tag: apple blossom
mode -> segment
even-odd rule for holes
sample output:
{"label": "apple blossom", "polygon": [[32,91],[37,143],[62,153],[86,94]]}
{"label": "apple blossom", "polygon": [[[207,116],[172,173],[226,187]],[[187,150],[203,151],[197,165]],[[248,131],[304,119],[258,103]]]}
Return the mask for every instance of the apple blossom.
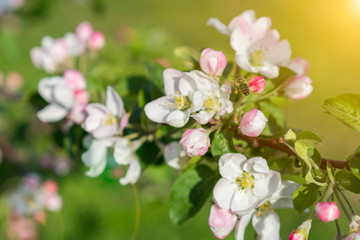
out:
{"label": "apple blossom", "polygon": [[255,108],[253,108],[253,109],[248,112],[247,112],[242,116],[239,128],[240,128],[243,134],[251,137],[255,137],[259,136],[265,127],[268,120],[267,119],[263,113],[263,112]]}
{"label": "apple blossom", "polygon": [[231,35],[231,44],[232,48],[236,51],[235,59],[238,66],[243,69],[249,72],[254,73],[259,73],[266,77],[270,78],[274,78],[278,77],[279,73],[279,66],[285,66],[289,62],[291,55],[291,51],[289,43],[286,39],[279,42],[279,33],[274,29],[267,31],[264,36],[255,40],[251,40],[247,35],[243,34],[239,28],[236,28]]}
{"label": "apple blossom", "polygon": [[223,239],[227,236],[228,236],[235,226],[235,225],[237,221],[237,216],[232,213],[229,209],[223,209],[219,207],[216,205],[212,205],[208,222],[210,228],[215,237],[219,239]]}
{"label": "apple blossom", "polygon": [[287,98],[298,100],[306,98],[308,96],[312,93],[313,89],[312,82],[310,78],[308,76],[304,75],[300,75],[292,78],[285,84],[283,88],[284,94]]}
{"label": "apple blossom", "polygon": [[164,153],[164,158],[166,162],[170,167],[178,169],[181,168],[180,163],[180,159],[186,158],[186,154],[183,148],[177,141],[173,141],[165,146]]}
{"label": "apple blossom", "polygon": [[343,239],[346,240],[360,240],[360,231],[356,231],[358,232],[354,232],[350,234],[345,238]]}
{"label": "apple blossom", "polygon": [[222,177],[216,184],[213,191],[213,197],[218,206],[224,209],[229,209],[234,213],[241,215],[244,215],[250,212],[261,204],[265,200],[275,193],[280,186],[281,182],[279,173],[275,171],[270,170],[265,159],[261,157],[255,157],[247,160],[244,155],[235,153],[228,153],[221,156],[219,160],[219,170]]}
{"label": "apple blossom", "polygon": [[113,156],[116,163],[120,165],[128,165],[127,174],[119,180],[121,185],[126,185],[130,183],[135,183],[138,179],[140,177],[141,169],[140,163],[135,155],[132,151],[129,141],[125,138],[121,137],[111,137],[109,138],[97,139],[93,139],[91,142],[88,150],[82,154],[81,158],[84,164],[90,168],[86,173],[87,176],[92,177],[96,177],[100,175],[105,169],[107,162],[107,152],[108,148],[113,148],[114,150]]}
{"label": "apple blossom", "polygon": [[88,115],[85,121],[82,126],[87,132],[91,133],[94,138],[105,138],[113,136],[122,133],[122,132],[128,123],[128,119],[127,116],[122,99],[115,91],[111,86],[108,86],[106,96],[106,106],[98,103],[94,103],[88,104],[85,110]]}
{"label": "apple blossom", "polygon": [[91,24],[87,22],[81,22],[76,28],[76,29],[75,33],[77,38],[82,42],[87,42],[90,38],[90,37],[93,33],[93,28]]}
{"label": "apple blossom", "polygon": [[93,51],[97,51],[104,47],[105,42],[105,38],[102,32],[94,32],[90,37],[88,45],[90,50]]}
{"label": "apple blossom", "polygon": [[254,10],[247,10],[242,13],[238,16],[232,19],[228,26],[227,26],[222,23],[216,18],[210,18],[206,24],[212,26],[220,32],[226,35],[230,35],[237,27],[245,35],[249,36],[253,40],[261,37],[271,26],[271,19],[267,17],[263,17],[256,19]]}
{"label": "apple blossom", "polygon": [[335,202],[318,202],[316,206],[316,213],[321,222],[328,222],[333,221],[339,218],[340,214],[340,211],[337,206]]}
{"label": "apple blossom", "polygon": [[205,124],[213,117],[221,116],[221,115],[232,112],[233,108],[228,96],[222,92],[217,82],[203,73],[195,70],[188,73],[184,73],[174,69],[166,69],[163,74],[165,91],[166,95],[147,104],[144,109],[147,116],[152,121],[160,123],[166,123],[174,127],[181,127],[185,125],[189,119],[190,115],[201,124]]}
{"label": "apple blossom", "polygon": [[200,59],[200,64],[201,68],[204,72],[210,76],[217,77],[221,76],[226,66],[227,62],[226,58],[223,52],[219,51],[215,51],[211,48],[207,48],[202,51]]}
{"label": "apple blossom", "polygon": [[200,156],[204,155],[207,151],[210,145],[210,139],[208,135],[203,128],[199,128],[195,129],[189,129],[184,132],[180,141],[180,143],[186,153],[189,157]]}
{"label": "apple blossom", "polygon": [[86,82],[81,73],[74,70],[69,70],[65,72],[63,77],[51,77],[42,79],[39,83],[39,94],[50,104],[39,111],[37,115],[40,120],[44,122],[55,122],[67,117],[75,123],[82,123],[85,118],[85,107],[89,100],[88,92],[86,90]]}
{"label": "apple blossom", "polygon": [[252,92],[257,93],[261,93],[265,88],[266,83],[264,78],[260,76],[254,76],[249,82],[249,87]]}
{"label": "apple blossom", "polygon": [[308,238],[309,232],[311,227],[312,219],[309,219],[304,222],[296,229],[292,232],[291,233],[289,237],[289,240],[307,240]]}

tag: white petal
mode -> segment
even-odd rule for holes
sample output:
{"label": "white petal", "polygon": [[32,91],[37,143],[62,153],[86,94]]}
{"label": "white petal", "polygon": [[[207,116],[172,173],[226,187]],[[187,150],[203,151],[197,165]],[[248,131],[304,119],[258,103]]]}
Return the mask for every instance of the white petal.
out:
{"label": "white petal", "polygon": [[164,86],[165,94],[168,95],[175,95],[175,91],[179,91],[179,82],[182,77],[183,77],[184,73],[175,69],[167,69],[163,71]]}
{"label": "white petal", "polygon": [[90,132],[94,130],[99,127],[102,123],[102,118],[105,117],[108,112],[108,110],[104,105],[96,103],[91,104],[87,105],[86,109],[85,109],[88,115],[83,125],[82,126],[86,131]]}
{"label": "white petal", "polygon": [[230,209],[231,202],[233,198],[234,192],[237,191],[237,185],[223,178],[222,178],[220,179],[219,179],[215,186],[213,190],[213,198],[217,205],[225,209]]}
{"label": "white petal", "polygon": [[62,119],[67,115],[69,111],[63,107],[57,104],[53,103],[50,104],[41,110],[37,113],[37,117],[43,122],[54,122],[58,121]]}
{"label": "white petal", "polygon": [[164,150],[164,158],[167,164],[172,167],[178,169],[180,168],[179,162],[179,158],[185,153],[183,148],[182,147],[177,141],[173,141],[166,146]]}
{"label": "white petal", "polygon": [[254,215],[252,220],[253,226],[258,235],[260,236],[262,240],[279,240],[280,238],[280,221],[279,216],[274,212],[272,212],[267,215],[262,215],[260,216]]}
{"label": "white petal", "polygon": [[178,84],[179,92],[184,95],[186,96],[190,96],[196,89],[197,87],[194,81],[195,80],[188,76],[188,73],[184,73],[184,75],[183,77],[179,79]]}
{"label": "white petal", "polygon": [[283,65],[287,63],[290,59],[291,55],[291,48],[289,43],[288,40],[282,40],[281,42],[277,44],[274,48],[270,49],[270,54],[268,60],[272,63],[278,65]]}
{"label": "white petal", "polygon": [[201,91],[204,95],[209,95],[209,94],[213,95],[220,96],[220,87],[216,80],[213,79],[209,77],[204,73],[200,71],[196,70],[194,70],[188,73],[185,73],[185,75],[191,78],[195,82],[196,86],[197,89]]}
{"label": "white petal", "polygon": [[232,47],[236,52],[238,54],[246,54],[247,50],[249,47],[251,43],[248,36],[243,34],[240,28],[235,28],[233,32],[231,33],[230,42],[230,43]]}
{"label": "white petal", "polygon": [[244,162],[243,168],[245,171],[253,173],[269,173],[270,170],[268,166],[267,162],[264,158],[260,157],[252,157],[254,158],[250,158],[245,164]]}
{"label": "white petal", "polygon": [[240,217],[240,218],[236,226],[235,231],[235,240],[244,240],[245,234],[245,232],[246,228],[250,221],[252,216],[253,216],[254,212],[255,211],[251,211],[251,212]]}
{"label": "white petal", "polygon": [[104,170],[106,166],[107,149],[108,145],[108,140],[93,140],[88,150],[82,154],[81,158],[84,164],[90,168],[86,173],[87,176],[91,177],[95,177],[101,174]]}
{"label": "white petal", "polygon": [[54,101],[58,103],[68,109],[71,109],[74,103],[74,93],[70,87],[64,82],[60,82],[62,83],[57,84],[53,91],[54,97]]}
{"label": "white petal", "polygon": [[281,178],[280,173],[276,172],[277,171],[270,170],[270,172],[269,173],[265,175],[261,174],[254,174],[255,180],[255,185],[253,189],[253,194],[256,196],[260,198],[266,198],[270,196],[278,190],[280,186],[281,182]]}
{"label": "white petal", "polygon": [[154,122],[161,123],[166,123],[167,116],[172,112],[177,110],[178,109],[172,107],[173,105],[173,101],[171,97],[165,96],[160,98],[159,98],[150,102],[146,104],[144,109],[146,114],[148,118]]}
{"label": "white petal", "polygon": [[192,118],[196,120],[199,124],[204,125],[202,124],[207,124],[212,117],[213,117],[215,113],[213,111],[209,112],[208,112],[204,110],[201,111],[195,114],[191,115]]}
{"label": "white petal", "polygon": [[114,148],[114,158],[116,162],[120,165],[126,165],[130,163],[130,159],[132,152],[129,142],[126,138],[117,138]]}
{"label": "white petal", "polygon": [[237,65],[241,68],[249,72],[257,72],[251,65],[249,61],[249,59],[247,55],[239,53],[236,53],[235,58]]}
{"label": "white petal", "polygon": [[250,212],[252,210],[259,204],[260,200],[249,190],[239,190],[241,191],[236,191],[232,200],[231,205],[231,210],[236,213],[240,215],[246,214]]}
{"label": "white petal", "polygon": [[61,77],[52,77],[50,78],[45,78],[41,80],[40,81],[38,87],[39,94],[48,102],[53,102],[54,100],[53,92],[55,87],[60,83],[64,81],[65,80]]}
{"label": "white petal", "polygon": [[191,102],[192,100],[192,106],[191,110],[192,112],[196,112],[200,110],[203,106],[204,100],[204,96],[202,92],[200,91],[195,91],[192,96]]}
{"label": "white petal", "polygon": [[213,26],[216,29],[220,32],[226,35],[229,35],[230,33],[230,32],[227,26],[221,22],[221,21],[216,18],[211,18],[207,21],[207,25]]}
{"label": "white petal", "polygon": [[279,67],[276,66],[270,63],[264,63],[264,65],[263,66],[258,68],[260,73],[266,77],[271,79],[275,78],[279,76]]}
{"label": "white petal", "polygon": [[106,100],[106,106],[114,116],[119,116],[120,118],[124,111],[124,106],[123,102],[121,98],[110,85],[107,87]]}
{"label": "white petal", "polygon": [[286,180],[283,180],[279,189],[270,197],[269,201],[272,207],[276,209],[277,208],[293,208],[293,205],[292,196],[295,191],[300,185],[294,182]]}
{"label": "white petal", "polygon": [[140,176],[141,172],[141,167],[139,162],[136,157],[132,154],[130,156],[130,164],[127,171],[126,175],[122,178],[119,181],[121,185],[126,185],[130,183],[132,184],[136,183]]}
{"label": "white petal", "polygon": [[170,125],[170,126],[177,127],[177,128],[182,127],[186,124],[189,119],[189,115],[190,115],[188,111],[182,112],[184,111],[176,110],[171,112],[170,112],[166,118],[166,123]]}
{"label": "white petal", "polygon": [[93,137],[97,139],[107,138],[110,137],[114,136],[117,132],[117,125],[115,124],[111,124],[113,125],[101,125],[96,129],[91,132]]}
{"label": "white petal", "polygon": [[228,153],[223,155],[222,155],[219,160],[219,171],[222,177],[223,177],[229,180],[233,180],[235,179],[242,174],[242,171],[241,164],[247,160],[245,156],[243,154],[233,153]]}

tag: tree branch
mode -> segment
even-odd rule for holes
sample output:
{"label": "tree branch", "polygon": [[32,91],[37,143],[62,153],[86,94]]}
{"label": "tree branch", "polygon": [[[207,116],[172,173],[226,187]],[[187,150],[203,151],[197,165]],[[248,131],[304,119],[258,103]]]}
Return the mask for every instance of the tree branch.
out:
{"label": "tree branch", "polygon": [[[250,143],[254,146],[256,147],[263,146],[272,148],[286,153],[292,156],[297,156],[297,154],[291,150],[291,149],[286,146],[284,141],[282,138],[278,139],[268,139],[256,137],[249,137],[240,133],[236,132],[235,134],[235,138],[240,139],[246,141]],[[323,158],[320,166],[322,169],[326,169],[326,164],[329,163],[335,168],[342,169],[350,169],[349,162],[347,161],[332,160]]]}

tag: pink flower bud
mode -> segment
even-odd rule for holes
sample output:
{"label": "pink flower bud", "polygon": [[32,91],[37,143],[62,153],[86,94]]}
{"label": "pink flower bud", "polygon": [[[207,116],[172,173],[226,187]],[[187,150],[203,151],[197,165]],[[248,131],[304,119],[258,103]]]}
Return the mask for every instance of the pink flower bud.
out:
{"label": "pink flower bud", "polygon": [[255,76],[257,77],[252,78],[249,83],[250,90],[255,93],[259,93],[263,91],[265,88],[266,83],[264,78],[260,76]]}
{"label": "pink flower bud", "polygon": [[10,72],[7,76],[6,85],[10,91],[15,91],[19,89],[23,84],[23,77],[20,73],[16,72]]}
{"label": "pink flower bud", "polygon": [[53,211],[59,211],[62,207],[63,204],[62,199],[58,194],[52,194],[47,196],[44,201],[44,205],[48,210]]}
{"label": "pink flower bud", "polygon": [[94,32],[91,36],[89,40],[89,45],[90,50],[94,51],[98,51],[99,50],[104,46],[105,42],[105,38],[102,32]]}
{"label": "pink flower bud", "polygon": [[56,182],[51,180],[48,180],[43,183],[43,190],[48,194],[54,194],[58,192],[58,186]]}
{"label": "pink flower bud", "polygon": [[76,35],[78,39],[82,42],[84,42],[88,41],[93,32],[93,28],[90,23],[86,22],[83,22],[79,24],[76,29]]}
{"label": "pink flower bud", "polygon": [[88,91],[84,90],[79,90],[74,92],[74,97],[77,103],[84,104],[82,105],[87,105],[90,99],[90,97]]}
{"label": "pink flower bud", "polygon": [[86,88],[86,81],[82,74],[78,71],[76,70],[67,70],[64,74],[63,76],[68,84],[72,87],[73,90],[82,90]]}
{"label": "pink flower bud", "polygon": [[311,79],[307,76],[303,75],[299,75],[292,78],[283,88],[284,94],[288,98],[297,100],[305,98],[310,95],[313,90],[313,86],[310,84],[312,83]]}
{"label": "pink flower bud", "polygon": [[237,216],[234,214],[228,209],[223,209],[217,206],[218,205],[213,205],[211,208],[209,219],[208,223],[211,230],[215,237],[219,239],[223,239],[227,236],[228,236],[235,226],[237,220]]}
{"label": "pink flower bud", "polygon": [[265,127],[268,120],[267,119],[263,113],[263,112],[254,108],[248,112],[243,115],[239,128],[240,128],[243,134],[251,137],[255,137],[259,136]]}
{"label": "pink flower bud", "polygon": [[203,50],[200,59],[200,65],[202,70],[207,74],[211,76],[221,76],[226,66],[227,62],[225,55],[220,51],[215,51],[212,49],[208,48]]}
{"label": "pink flower bud", "polygon": [[328,222],[333,221],[339,218],[340,214],[340,211],[337,206],[335,202],[321,202],[317,204],[315,210],[316,208],[316,213],[321,222]]}
{"label": "pink flower bud", "polygon": [[198,128],[196,129],[189,129],[184,132],[181,139],[179,143],[181,144],[183,148],[187,155],[191,157],[204,155],[207,151],[210,145],[210,140],[207,134],[203,128]]}
{"label": "pink flower bud", "polygon": [[302,223],[297,229],[290,233],[289,240],[307,240],[308,238],[309,233],[311,226],[312,219],[309,219]]}

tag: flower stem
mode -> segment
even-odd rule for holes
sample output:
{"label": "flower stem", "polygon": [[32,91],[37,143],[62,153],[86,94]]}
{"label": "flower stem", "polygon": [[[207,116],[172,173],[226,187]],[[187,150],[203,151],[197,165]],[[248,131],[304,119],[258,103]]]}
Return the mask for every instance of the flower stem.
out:
{"label": "flower stem", "polygon": [[336,189],[340,194],[343,198],[349,207],[352,214],[352,215],[356,215],[356,213],[350,202],[348,198],[343,192],[342,190],[337,187],[336,188]]}
{"label": "flower stem", "polygon": [[[335,222],[336,227],[337,231],[336,240],[341,240],[342,238],[342,234],[343,236],[340,225],[339,224],[338,219],[336,219]],[[331,200],[334,201],[334,196],[332,193],[331,198]]]}
{"label": "flower stem", "polygon": [[131,239],[134,240],[135,240],[139,229],[140,217],[140,208],[139,195],[137,189],[136,184],[132,184],[132,185],[134,192],[136,203],[136,217],[135,228]]}
{"label": "flower stem", "polygon": [[341,208],[343,209],[344,213],[346,216],[349,222],[352,222],[352,219],[346,208],[341,199],[338,193],[339,192],[335,190],[334,193],[336,197],[336,198],[338,201]]}

